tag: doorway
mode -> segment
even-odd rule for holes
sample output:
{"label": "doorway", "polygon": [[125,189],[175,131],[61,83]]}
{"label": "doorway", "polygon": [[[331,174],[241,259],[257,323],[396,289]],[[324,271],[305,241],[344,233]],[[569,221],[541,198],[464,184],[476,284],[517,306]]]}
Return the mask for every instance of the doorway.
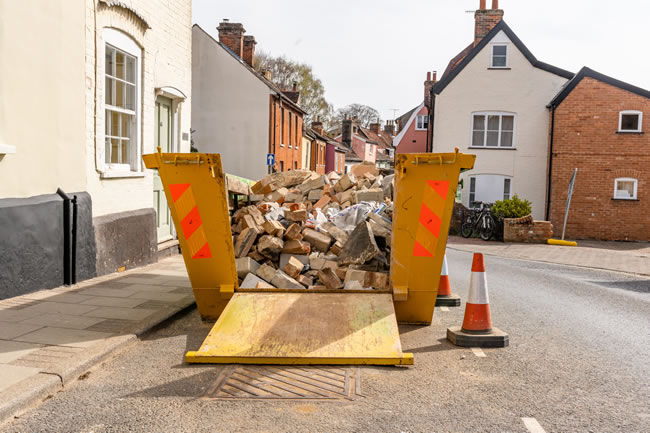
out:
{"label": "doorway", "polygon": [[[156,100],[155,109],[155,135],[154,140],[155,152],[159,146],[163,153],[173,152],[173,124],[172,103],[171,99],[158,96]],[[153,203],[156,211],[157,233],[158,243],[164,242],[173,238],[173,232],[170,212],[165,195],[163,186],[158,171],[154,169],[153,184]]]}

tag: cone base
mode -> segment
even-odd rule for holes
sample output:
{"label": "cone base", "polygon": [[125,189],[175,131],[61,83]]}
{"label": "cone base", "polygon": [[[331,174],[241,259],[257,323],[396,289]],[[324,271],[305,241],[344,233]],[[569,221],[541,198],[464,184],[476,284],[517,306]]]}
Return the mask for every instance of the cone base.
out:
{"label": "cone base", "polygon": [[438,295],[436,299],[436,302],[435,306],[457,307],[461,305],[461,300],[459,296],[454,294],[450,294],[452,295]]}
{"label": "cone base", "polygon": [[489,347],[496,348],[507,347],[509,344],[509,336],[505,332],[493,327],[491,332],[483,334],[469,334],[462,331],[460,326],[447,328],[447,338],[453,345],[464,347]]}

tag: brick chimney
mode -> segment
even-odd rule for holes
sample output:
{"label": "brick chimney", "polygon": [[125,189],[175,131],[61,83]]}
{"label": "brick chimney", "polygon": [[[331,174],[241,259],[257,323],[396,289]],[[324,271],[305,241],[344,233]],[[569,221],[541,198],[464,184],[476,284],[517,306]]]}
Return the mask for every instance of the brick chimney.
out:
{"label": "brick chimney", "polygon": [[354,124],[354,120],[346,118],[342,122],[342,128],[341,135],[342,143],[348,145],[346,146],[351,146]]}
{"label": "brick chimney", "polygon": [[320,122],[320,118],[317,118],[316,120],[312,122],[311,127],[311,129],[318,133],[318,134],[323,135],[323,124],[321,120]]}
{"label": "brick chimney", "polygon": [[381,124],[378,122],[374,122],[376,123],[372,123],[369,125],[369,129],[376,134],[380,134],[379,133],[381,130]]}
{"label": "brick chimney", "polygon": [[242,59],[243,51],[243,42],[245,30],[241,23],[230,23],[228,19],[224,19],[217,28],[219,35],[219,41],[226,46],[238,56]]}
{"label": "brick chimney", "polygon": [[251,35],[243,36],[243,54],[242,58],[249,66],[253,67],[255,51],[255,46],[256,44],[255,37]]}
{"label": "brick chimney", "polygon": [[384,127],[384,132],[392,136],[393,136],[396,134],[394,133],[395,129],[393,120],[388,120]]}
{"label": "brick chimney", "polygon": [[424,82],[424,103],[426,107],[430,107],[431,103],[431,95],[430,91],[433,86],[437,80],[437,71],[433,71],[433,73],[427,72],[426,80]]}
{"label": "brick chimney", "polygon": [[489,31],[502,20],[504,13],[503,9],[499,9],[498,0],[492,0],[492,8],[488,10],[486,7],[486,0],[480,0],[480,8],[475,13],[475,34],[474,47],[489,33]]}

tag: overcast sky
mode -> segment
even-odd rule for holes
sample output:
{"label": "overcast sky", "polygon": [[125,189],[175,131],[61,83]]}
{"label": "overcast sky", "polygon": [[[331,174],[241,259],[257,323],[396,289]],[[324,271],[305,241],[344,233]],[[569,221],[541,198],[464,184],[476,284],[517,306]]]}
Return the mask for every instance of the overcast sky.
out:
{"label": "overcast sky", "polygon": [[[258,43],[256,47],[273,55],[282,55],[312,65],[314,74],[323,81],[328,101],[338,108],[351,103],[362,103],[376,108],[384,119],[393,118],[393,108],[398,109],[398,115],[419,104],[423,97],[423,83],[427,70],[438,70],[441,75],[449,60],[473,40],[474,13],[465,13],[478,8],[479,0],[272,0],[193,0],[193,21],[217,38],[216,27],[223,17],[242,23],[247,33],[255,36]],[[500,0],[499,5],[505,12],[504,19],[539,60],[575,72],[585,66],[646,89],[650,89],[650,0]]]}

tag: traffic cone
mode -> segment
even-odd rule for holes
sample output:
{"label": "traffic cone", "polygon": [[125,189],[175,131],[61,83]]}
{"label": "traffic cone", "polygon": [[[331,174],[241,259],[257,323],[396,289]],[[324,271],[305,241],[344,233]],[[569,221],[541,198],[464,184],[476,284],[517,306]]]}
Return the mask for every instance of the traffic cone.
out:
{"label": "traffic cone", "polygon": [[443,261],[442,270],[439,283],[436,301],[436,306],[442,306],[453,307],[460,306],[461,302],[460,297],[456,295],[451,292],[450,283],[447,264],[446,253],[445,253]]}
{"label": "traffic cone", "polygon": [[484,261],[483,254],[479,253],[475,253],[473,258],[469,291],[463,323],[461,327],[447,328],[447,337],[449,341],[458,346],[469,347],[506,347],[509,343],[509,339],[508,334],[492,326]]}

